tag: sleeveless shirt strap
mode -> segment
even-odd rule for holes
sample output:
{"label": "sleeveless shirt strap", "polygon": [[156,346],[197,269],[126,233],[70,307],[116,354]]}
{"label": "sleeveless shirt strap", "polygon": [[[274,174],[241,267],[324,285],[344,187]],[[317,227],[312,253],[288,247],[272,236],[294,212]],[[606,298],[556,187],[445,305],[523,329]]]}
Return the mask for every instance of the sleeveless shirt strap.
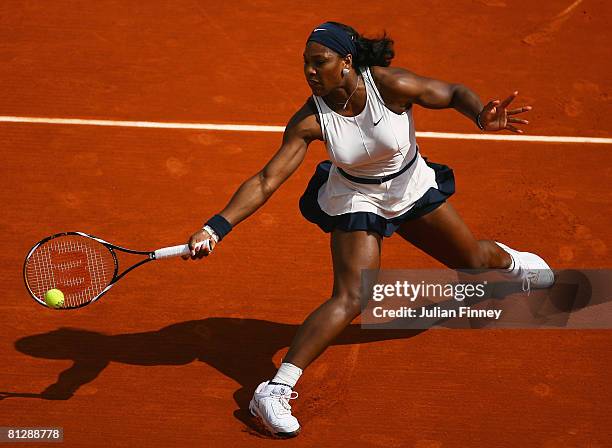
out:
{"label": "sleeveless shirt strap", "polygon": [[385,104],[383,99],[378,90],[375,83],[369,67],[365,67],[362,71],[362,74],[365,80],[369,83],[376,95],[379,100],[382,104]]}
{"label": "sleeveless shirt strap", "polygon": [[312,97],[316,106],[318,112],[319,118],[319,122],[321,126],[322,134],[324,142],[328,141],[327,140],[326,135],[326,129],[327,125],[325,117],[326,114],[323,113],[323,109],[321,104],[318,102],[320,101],[318,97],[314,95],[312,95]]}

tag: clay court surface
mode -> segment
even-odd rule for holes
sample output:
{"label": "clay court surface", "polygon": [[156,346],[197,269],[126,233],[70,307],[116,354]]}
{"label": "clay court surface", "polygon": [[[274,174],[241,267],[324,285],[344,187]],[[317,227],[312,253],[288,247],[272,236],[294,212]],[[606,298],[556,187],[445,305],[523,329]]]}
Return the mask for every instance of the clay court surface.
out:
{"label": "clay court surface", "polygon": [[[301,377],[294,409],[304,428],[294,441],[274,441],[252,430],[244,411],[255,385],[273,375],[299,323],[330,294],[332,279],[328,237],[301,217],[296,203],[316,164],[327,156],[321,143],[312,144],[303,166],[258,213],[235,229],[210,259],[198,262],[160,261],[134,271],[96,305],[66,313],[44,309],[29,298],[22,283],[22,260],[33,243],[50,234],[70,230],[89,232],[130,248],[149,249],[182,243],[204,220],[222,208],[240,182],[257,171],[278,148],[281,133],[242,132],[16,123],[0,123],[2,150],[2,279],[0,346],[0,391],[19,395],[0,400],[0,426],[63,426],[66,447],[268,446],[459,447],[603,447],[612,445],[611,332],[606,330],[432,330],[420,332],[363,332],[356,323]],[[611,5],[604,1],[473,1],[305,2],[135,2],[4,1],[0,6],[0,116],[233,124],[284,125],[310,94],[301,70],[303,45],[312,27],[330,18],[350,24],[365,34],[387,30],[397,43],[395,64],[429,76],[468,84],[486,101],[520,90],[516,104],[533,104],[528,135],[612,137]],[[541,254],[555,268],[610,268],[611,144],[420,139],[423,155],[454,168],[458,189],[451,202],[477,235]],[[437,268],[439,264],[395,236],[384,241],[383,268]],[[479,133],[475,126],[454,112],[415,110],[416,131]],[[48,387],[64,400],[41,399],[39,394]]]}

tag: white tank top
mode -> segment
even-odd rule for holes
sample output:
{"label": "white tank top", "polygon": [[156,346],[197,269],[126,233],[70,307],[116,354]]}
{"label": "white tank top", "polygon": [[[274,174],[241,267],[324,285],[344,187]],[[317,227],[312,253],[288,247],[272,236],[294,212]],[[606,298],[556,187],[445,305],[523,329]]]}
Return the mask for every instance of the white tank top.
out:
{"label": "white tank top", "polygon": [[[412,115],[412,109],[401,114],[397,114],[387,108],[373,80],[370,70],[367,68],[362,71],[367,96],[365,108],[356,117],[345,117],[331,110],[320,97],[313,96],[319,115],[323,136],[332,164],[327,182],[318,191],[318,202],[324,212],[332,216],[356,212],[371,212],[386,218],[393,218],[406,212],[431,188],[437,188],[434,170],[426,164],[425,160],[418,154]],[[356,183],[346,178],[338,171],[338,167],[357,177],[379,177],[398,172],[403,166],[411,161],[416,155],[415,163],[402,174],[382,184],[370,184]]]}
{"label": "white tank top", "polygon": [[356,117],[345,117],[331,110],[321,97],[312,95],[318,111],[324,139],[329,157],[333,164],[340,167],[348,173],[360,177],[380,177],[397,172],[415,156],[416,142],[412,114],[412,109],[401,114],[397,114],[387,108],[374,82],[369,67],[361,70],[367,96],[365,107]]}

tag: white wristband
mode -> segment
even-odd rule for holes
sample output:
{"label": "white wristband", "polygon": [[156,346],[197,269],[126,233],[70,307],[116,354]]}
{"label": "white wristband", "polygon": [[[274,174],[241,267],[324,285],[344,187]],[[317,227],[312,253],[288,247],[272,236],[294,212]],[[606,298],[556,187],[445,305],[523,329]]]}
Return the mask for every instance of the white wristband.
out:
{"label": "white wristband", "polygon": [[219,238],[216,232],[210,226],[206,225],[203,228],[203,230],[209,233],[215,242],[216,243],[220,242],[219,241]]}

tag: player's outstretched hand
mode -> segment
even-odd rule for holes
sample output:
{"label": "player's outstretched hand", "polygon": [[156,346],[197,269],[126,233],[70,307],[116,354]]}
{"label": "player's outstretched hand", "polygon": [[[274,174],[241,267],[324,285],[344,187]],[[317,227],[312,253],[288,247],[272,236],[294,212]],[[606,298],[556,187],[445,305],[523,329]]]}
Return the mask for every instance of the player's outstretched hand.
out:
{"label": "player's outstretched hand", "polygon": [[186,260],[190,258],[193,260],[200,259],[207,256],[211,254],[214,249],[216,245],[215,239],[206,231],[204,229],[200,229],[191,236],[188,241],[189,247],[191,251],[191,256],[188,255],[181,257]]}
{"label": "player's outstretched hand", "polygon": [[515,133],[522,133],[524,131],[514,126],[514,124],[529,124],[527,120],[516,118],[513,116],[515,115],[530,111],[533,107],[529,106],[525,106],[514,109],[507,109],[510,104],[518,94],[517,90],[503,101],[497,100],[489,102],[483,109],[480,114],[480,123],[485,131],[497,131],[506,129]]}

